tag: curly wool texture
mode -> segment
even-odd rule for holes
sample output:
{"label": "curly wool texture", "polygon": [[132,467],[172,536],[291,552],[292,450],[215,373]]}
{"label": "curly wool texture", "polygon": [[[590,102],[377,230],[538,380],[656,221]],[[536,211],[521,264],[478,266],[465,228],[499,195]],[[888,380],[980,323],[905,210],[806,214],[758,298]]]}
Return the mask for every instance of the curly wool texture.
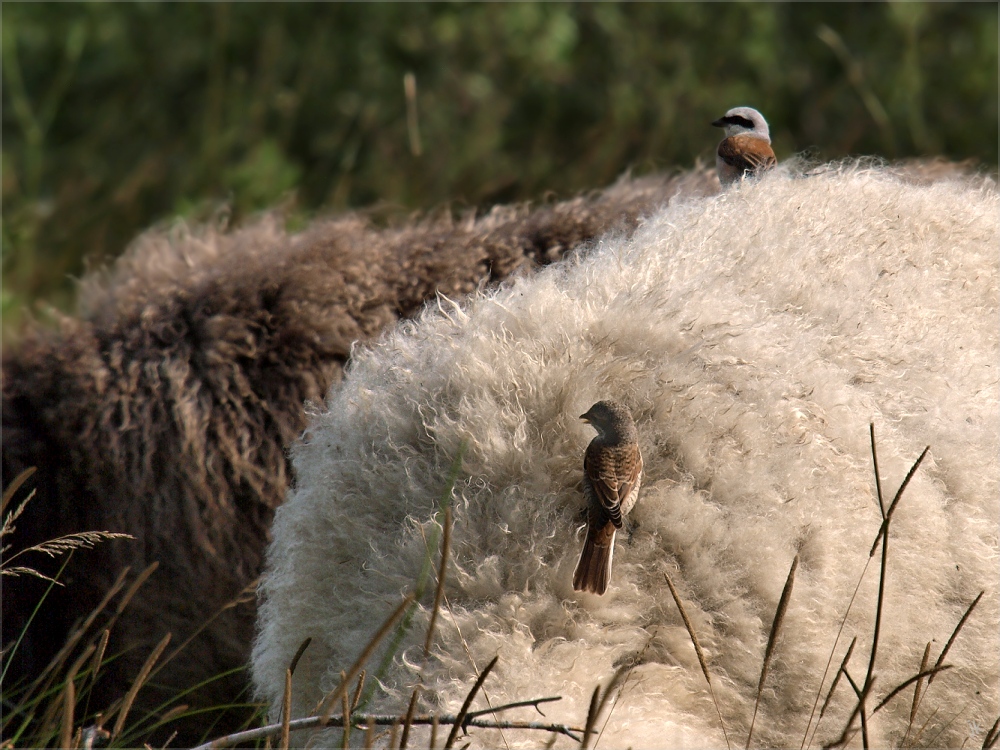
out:
{"label": "curly wool texture", "polygon": [[[79,317],[62,319],[58,332],[37,327],[3,357],[3,471],[5,484],[27,466],[37,466],[37,494],[19,520],[13,542],[19,549],[73,531],[104,530],[131,533],[137,540],[108,543],[76,556],[62,580],[71,584],[49,599],[22,642],[5,680],[34,678],[66,640],[74,621],[89,614],[126,564],[136,573],[157,560],[161,568],[140,589],[113,631],[108,653],[132,649],[100,671],[108,699],[125,696],[150,650],[169,629],[176,645],[206,623],[260,574],[273,509],[283,500],[288,480],[286,448],[307,424],[303,402],[320,399],[339,377],[355,341],[369,339],[440,292],[455,296],[555,260],[574,247],[611,229],[630,232],[641,218],[679,191],[704,194],[718,189],[713,174],[697,171],[624,180],[605,190],[541,206],[500,206],[481,216],[431,218],[378,229],[360,213],[317,222],[300,234],[288,234],[272,216],[237,231],[180,228],[148,232],[108,273],[91,275],[81,285]],[[196,708],[236,703],[248,684],[245,674],[216,677],[247,664],[256,612],[251,597],[240,605],[224,611],[138,695],[141,707],[152,708],[181,689],[216,680],[182,700]],[[46,583],[24,578],[4,583],[4,645],[20,634]],[[182,735],[174,744],[198,741],[209,721]],[[239,726],[247,720],[248,709],[212,729]],[[32,560],[51,575],[62,561]]]}
{"label": "curly wool texture", "polygon": [[[946,656],[953,668],[934,677],[907,741],[930,746],[979,745],[998,712],[997,586],[998,194],[993,181],[972,178],[913,184],[881,168],[846,163],[806,178],[783,169],[715,197],[674,201],[630,237],[607,238],[587,252],[461,305],[444,300],[361,351],[293,451],[295,485],[275,518],[252,665],[257,691],[278,715],[288,663],[306,636],[313,639],[293,674],[293,716],[308,715],[365,646],[380,622],[417,580],[438,526],[434,519],[454,456],[467,446],[453,498],[454,524],[445,598],[430,659],[421,654],[432,594],[428,590],[372,706],[379,711],[404,711],[412,686],[422,684],[423,709],[455,712],[485,663],[500,658],[484,688],[492,706],[550,694],[564,699],[545,706],[545,720],[582,726],[592,690],[623,665],[632,667],[600,741],[606,747],[723,747],[727,742],[664,574],[675,582],[702,643],[729,738],[738,747],[746,740],[771,621],[792,559],[801,559],[756,721],[754,745],[799,746],[830,655],[823,695],[853,636],[858,638],[849,670],[856,681],[864,678],[874,625],[879,555],[869,564],[840,638],[836,636],[880,525],[867,426],[874,421],[886,503],[926,444],[932,448],[899,502],[891,528],[884,613],[870,707],[917,670],[928,641],[933,662],[971,600],[986,592]],[[627,403],[635,416],[646,467],[632,535],[619,538],[610,587],[604,597],[575,593],[570,583],[583,539],[582,456],[594,432],[577,419],[593,402],[610,396]],[[869,719],[872,746],[898,745],[906,732],[912,689]],[[855,702],[843,679],[810,746],[837,738]],[[537,747],[538,734],[472,729],[473,747]],[[541,719],[527,708],[505,713],[504,718]],[[340,741],[331,728],[313,746]]]}

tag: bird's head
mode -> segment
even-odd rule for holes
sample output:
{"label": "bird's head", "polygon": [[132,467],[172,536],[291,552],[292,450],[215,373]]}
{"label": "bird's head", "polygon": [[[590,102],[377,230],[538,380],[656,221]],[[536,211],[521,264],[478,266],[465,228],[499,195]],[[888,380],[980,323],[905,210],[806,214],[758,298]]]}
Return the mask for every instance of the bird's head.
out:
{"label": "bird's head", "polygon": [[589,410],[579,418],[591,425],[602,435],[631,436],[636,432],[633,420],[628,408],[619,402],[612,400],[603,400],[592,405]]}
{"label": "bird's head", "polygon": [[724,116],[712,122],[712,126],[723,128],[727,137],[743,134],[750,134],[763,139],[770,143],[769,128],[765,119],[757,110],[749,107],[736,107],[727,111]]}

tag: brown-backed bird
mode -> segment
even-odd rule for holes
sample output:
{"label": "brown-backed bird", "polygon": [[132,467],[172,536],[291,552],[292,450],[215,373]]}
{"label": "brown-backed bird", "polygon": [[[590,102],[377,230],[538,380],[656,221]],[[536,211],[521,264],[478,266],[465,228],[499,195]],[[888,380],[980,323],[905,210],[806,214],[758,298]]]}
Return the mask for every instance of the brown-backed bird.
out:
{"label": "brown-backed bird", "polygon": [[716,166],[720,182],[725,186],[739,181],[747,177],[756,177],[775,166],[776,158],[771,146],[768,124],[762,115],[755,109],[748,107],[738,107],[728,110],[724,116],[710,123],[714,126],[723,128],[726,136],[720,143],[717,150]]}
{"label": "brown-backed bird", "polygon": [[587,447],[584,462],[584,491],[588,504],[588,527],[586,540],[574,577],[574,590],[587,591],[600,595],[606,592],[610,579],[616,531],[623,527],[623,519],[635,505],[642,477],[643,463],[639,448],[637,431],[631,415],[625,406],[614,400],[596,402],[581,418],[593,426],[599,433]]}

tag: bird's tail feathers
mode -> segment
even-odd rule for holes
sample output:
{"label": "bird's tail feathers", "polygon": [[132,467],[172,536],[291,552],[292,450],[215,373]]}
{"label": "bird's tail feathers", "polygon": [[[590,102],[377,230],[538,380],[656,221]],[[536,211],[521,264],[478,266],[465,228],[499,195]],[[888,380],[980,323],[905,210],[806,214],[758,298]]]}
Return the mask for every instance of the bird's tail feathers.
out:
{"label": "bird's tail feathers", "polygon": [[609,522],[602,528],[595,529],[593,524],[589,525],[587,536],[580,559],[574,575],[574,590],[585,591],[600,595],[604,594],[608,587],[610,580],[615,538],[615,526]]}

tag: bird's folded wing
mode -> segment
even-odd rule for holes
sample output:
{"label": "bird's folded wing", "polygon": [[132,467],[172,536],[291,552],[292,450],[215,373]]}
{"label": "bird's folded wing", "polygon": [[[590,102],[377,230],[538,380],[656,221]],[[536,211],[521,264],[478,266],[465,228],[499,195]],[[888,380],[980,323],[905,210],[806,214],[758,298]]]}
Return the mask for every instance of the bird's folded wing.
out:
{"label": "bird's folded wing", "polygon": [[618,451],[607,450],[593,453],[589,451],[585,456],[584,469],[599,502],[616,528],[622,528],[621,505],[631,494],[637,485],[642,471],[642,463],[637,446],[630,446],[624,456]]}
{"label": "bird's folded wing", "polygon": [[725,139],[719,145],[718,154],[723,162],[739,170],[753,172],[760,172],[773,167],[776,163],[776,158],[770,145],[764,140],[744,135],[736,135]]}

